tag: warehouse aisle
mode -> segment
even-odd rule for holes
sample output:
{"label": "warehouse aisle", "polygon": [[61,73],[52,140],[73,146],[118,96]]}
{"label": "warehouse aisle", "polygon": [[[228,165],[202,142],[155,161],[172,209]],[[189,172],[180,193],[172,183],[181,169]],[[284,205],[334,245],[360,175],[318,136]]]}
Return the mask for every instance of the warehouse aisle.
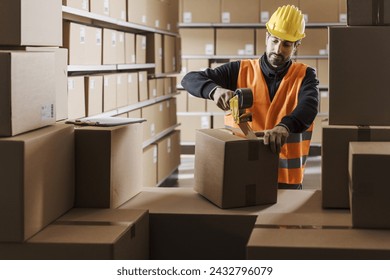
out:
{"label": "warehouse aisle", "polygon": [[[194,187],[194,162],[195,156],[192,154],[181,154],[181,163],[177,171],[172,174],[168,179],[161,184],[161,187]],[[305,171],[305,175],[303,183],[303,189],[320,189],[321,169],[321,156],[311,156],[308,158],[307,165]]]}

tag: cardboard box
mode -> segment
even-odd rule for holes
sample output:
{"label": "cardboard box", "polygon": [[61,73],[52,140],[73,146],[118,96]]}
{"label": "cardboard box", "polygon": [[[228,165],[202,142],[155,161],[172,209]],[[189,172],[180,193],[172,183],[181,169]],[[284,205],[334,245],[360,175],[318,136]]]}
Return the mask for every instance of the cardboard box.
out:
{"label": "cardboard box", "polygon": [[74,8],[87,11],[89,12],[89,0],[62,0],[62,5],[63,5]]}
{"label": "cardboard box", "polygon": [[310,0],[299,0],[299,9],[303,12],[306,23],[334,23],[339,22],[339,0],[318,0],[314,1]]}
{"label": "cardboard box", "polygon": [[0,136],[11,136],[49,125],[55,122],[56,87],[55,80],[55,54],[51,52],[2,51],[0,52]]}
{"label": "cardboard box", "polygon": [[255,55],[254,43],[254,39],[255,33],[254,29],[244,29],[226,28],[221,29],[216,29],[216,55]]}
{"label": "cardboard box", "polygon": [[107,74],[103,76],[103,112],[114,110],[117,108],[117,75],[115,74]]}
{"label": "cardboard box", "polygon": [[242,1],[230,0],[221,0],[221,23],[259,23],[260,7],[260,1],[256,0],[246,0]]}
{"label": "cardboard box", "polygon": [[266,23],[277,9],[277,8],[282,6],[285,5],[294,5],[295,7],[299,7],[299,0],[261,0],[260,3],[260,19],[261,23]]}
{"label": "cardboard box", "polygon": [[0,242],[22,242],[31,237],[71,208],[74,203],[74,170],[75,166],[74,151],[74,131],[73,126],[62,124],[56,124],[12,137],[0,137],[0,182],[0,219],[2,223],[0,234]]}
{"label": "cardboard box", "polygon": [[86,112],[86,116],[88,117],[100,114],[103,112],[103,76],[93,75],[95,76],[86,76],[85,79],[85,96]]}
{"label": "cardboard box", "polygon": [[260,56],[264,54],[266,50],[266,30],[265,28],[263,29],[257,29],[255,30],[256,34],[255,33],[256,39],[256,55]]}
{"label": "cardboard box", "polygon": [[168,128],[170,112],[167,110],[165,102],[160,102],[155,104],[148,106],[142,108],[142,118],[147,120],[144,126],[144,141],[148,140],[153,137],[160,133],[164,130]]}
{"label": "cardboard box", "polygon": [[109,4],[110,5],[109,10],[109,16],[116,19],[123,21],[127,21],[127,0],[117,0],[113,1],[111,0]]}
{"label": "cardboard box", "polygon": [[125,45],[124,32],[120,32],[112,29],[103,28],[103,64],[125,64]]}
{"label": "cardboard box", "polygon": [[132,72],[134,73],[127,73],[127,95],[128,105],[132,105],[137,103],[139,102],[138,89],[138,73],[136,72]]}
{"label": "cardboard box", "polygon": [[139,159],[142,158],[142,124],[138,123],[108,127],[80,127],[75,130],[76,148],[76,207],[116,208],[140,192],[142,181],[142,165],[139,164]]}
{"label": "cardboard box", "polygon": [[157,184],[157,167],[158,159],[157,146],[156,144],[152,144],[143,149],[143,155],[142,159],[143,165],[143,182],[142,186],[145,187],[155,187]]}
{"label": "cardboard box", "polygon": [[199,114],[193,114],[189,113],[191,114],[178,114],[177,118],[177,122],[181,124],[180,128],[181,132],[181,141],[184,142],[188,142],[192,144],[195,144],[196,131],[199,129],[207,129],[211,128],[211,120],[210,115],[205,113]]}
{"label": "cardboard box", "polygon": [[[388,114],[388,105],[390,102],[390,95],[386,93],[384,82],[388,80],[387,69],[390,62],[390,57],[384,56],[379,59],[366,60],[364,67],[358,67],[359,63],[355,58],[361,54],[363,50],[367,50],[372,49],[370,42],[376,42],[377,47],[375,50],[376,54],[385,52],[388,36],[390,36],[390,27],[376,26],[367,26],[363,27],[351,26],[349,27],[331,27],[329,30],[330,41],[329,76],[330,107],[329,108],[329,123],[336,125],[360,125],[385,126],[390,125],[390,114]],[[365,38],[360,45],[359,48],[355,48],[353,42]],[[370,69],[377,69],[374,72]],[[344,54],[348,52],[348,57]]]}
{"label": "cardboard box", "polygon": [[[90,12],[93,13],[106,16],[110,16],[110,0],[90,0]],[[119,0],[115,0],[117,1]],[[111,2],[113,2],[112,0]]]}
{"label": "cardboard box", "polygon": [[171,77],[167,77],[162,80],[164,80],[164,84],[163,95],[167,95],[171,94],[176,93],[176,85],[173,86],[173,79]]}
{"label": "cardboard box", "polygon": [[183,55],[215,55],[214,36],[214,29],[210,28],[195,28],[187,29],[183,28],[185,29],[180,29],[180,34],[182,41],[181,50]]}
{"label": "cardboard box", "polygon": [[390,141],[390,127],[370,127],[344,126],[324,125],[323,129],[322,148],[321,181],[321,186],[323,194],[323,201],[322,203],[324,208],[349,208],[348,177],[348,148],[349,142],[363,141],[373,141],[377,142],[384,141]]}
{"label": "cardboard box", "polygon": [[181,22],[186,23],[217,23],[221,22],[221,0],[182,0],[182,7]]}
{"label": "cardboard box", "polygon": [[158,155],[157,157],[158,161],[157,174],[157,182],[160,183],[166,179],[177,169],[180,164],[180,131],[173,131],[173,132],[161,139],[156,142],[157,144]]}
{"label": "cardboard box", "polygon": [[136,59],[135,42],[135,34],[131,33],[125,33],[125,63],[128,64],[132,64],[136,63]]}
{"label": "cardboard box", "polygon": [[118,108],[124,107],[128,105],[128,93],[127,89],[128,81],[128,77],[127,73],[117,73],[117,98],[116,103]]}
{"label": "cardboard box", "polygon": [[[317,62],[317,77],[320,83],[320,85],[327,86],[329,86],[329,60],[327,59],[318,59]],[[328,110],[327,112],[329,112]]]}
{"label": "cardboard box", "polygon": [[102,29],[85,25],[64,21],[64,28],[63,32],[64,48],[67,48],[69,52],[68,55],[68,65],[102,65]]}
{"label": "cardboard box", "polygon": [[148,93],[149,99],[152,99],[157,97],[157,86],[156,79],[149,79],[148,82]]}
{"label": "cardboard box", "polygon": [[148,99],[148,84],[147,75],[147,71],[139,71],[138,74],[138,80],[139,98],[139,102],[144,101]]}
{"label": "cardboard box", "polygon": [[175,46],[176,40],[175,42],[175,37],[167,35],[163,35],[163,72],[166,73],[171,73],[176,72],[176,50]]}
{"label": "cardboard box", "polygon": [[86,116],[86,106],[85,85],[84,76],[77,76],[73,77],[68,77],[68,115],[69,119],[75,119],[82,118]]}
{"label": "cardboard box", "polygon": [[390,210],[387,198],[389,194],[387,168],[390,162],[390,142],[349,142],[349,195],[352,218],[352,225],[357,228],[375,228],[390,229],[390,224],[388,218],[388,214]]}
{"label": "cardboard box", "polygon": [[146,62],[146,43],[147,37],[144,35],[136,34],[136,63],[139,64],[145,64]]}
{"label": "cardboard box", "polygon": [[233,135],[227,130],[207,129],[209,130],[197,130],[196,135],[195,162],[195,190],[221,208],[228,208],[249,206],[276,203],[277,199],[278,155],[273,154],[268,147],[264,145],[261,139],[257,141],[252,141]]}
{"label": "cardboard box", "polygon": [[390,0],[383,0],[379,1],[375,0],[370,0],[366,1],[362,0],[347,0],[347,21],[349,26],[359,26],[382,25],[390,25]]}
{"label": "cardboard box", "polygon": [[27,46],[62,46],[62,4],[61,0],[17,0],[9,1],[2,1],[0,12],[0,45]]}
{"label": "cardboard box", "polygon": [[169,99],[167,103],[166,103],[169,108],[169,122],[168,127],[171,127],[177,124],[177,102],[176,98],[172,98],[170,99]]}
{"label": "cardboard box", "polygon": [[298,55],[327,55],[328,53],[328,29],[326,28],[311,29],[307,28],[305,32],[306,35],[304,39],[302,39],[302,44],[298,47],[297,51]]}
{"label": "cardboard box", "polygon": [[151,27],[154,27],[154,23],[152,19],[152,15],[151,12],[153,9],[153,5],[155,0],[145,0],[141,1],[137,0],[127,0],[127,12],[128,20],[129,22],[138,24]]}
{"label": "cardboard box", "polygon": [[177,112],[187,112],[187,104],[188,92],[184,91],[179,91],[179,93],[180,94],[176,95],[177,105]]}
{"label": "cardboard box", "polygon": [[165,78],[157,78],[156,81],[156,93],[157,97],[163,96],[164,95],[165,85]]}
{"label": "cardboard box", "polygon": [[147,47],[146,59],[147,63],[154,63],[155,65],[155,74],[161,74],[163,71],[163,55],[162,34],[155,33],[151,33],[147,35],[148,49]]}
{"label": "cardboard box", "polygon": [[149,259],[149,216],[146,210],[137,210],[100,209],[74,208],[26,242],[24,243],[4,244],[0,244],[0,259],[7,259],[36,260],[89,260],[134,259],[138,260],[145,259]]}

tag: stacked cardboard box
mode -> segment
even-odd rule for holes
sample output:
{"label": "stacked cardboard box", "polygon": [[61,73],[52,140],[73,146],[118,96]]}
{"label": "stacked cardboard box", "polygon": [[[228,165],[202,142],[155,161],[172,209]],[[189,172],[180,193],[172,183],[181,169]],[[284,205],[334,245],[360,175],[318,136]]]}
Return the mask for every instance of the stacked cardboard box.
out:
{"label": "stacked cardboard box", "polygon": [[[330,94],[329,113],[329,126],[325,127],[323,131],[322,174],[323,207],[330,208],[351,208],[355,227],[387,227],[386,219],[372,219],[373,222],[368,222],[367,217],[375,217],[377,209],[389,213],[386,209],[387,204],[379,198],[387,195],[387,191],[381,187],[389,184],[388,180],[381,176],[382,157],[386,157],[385,145],[374,143],[380,141],[390,141],[390,120],[388,112],[388,105],[390,101],[385,91],[386,71],[390,61],[385,57],[378,59],[365,59],[364,67],[361,67],[361,62],[351,58],[361,54],[368,49],[372,52],[381,53],[385,52],[386,37],[390,30],[388,26],[378,26],[385,23],[372,21],[370,25],[356,26],[367,23],[361,19],[365,17],[372,17],[373,13],[363,7],[367,1],[348,1],[348,17],[349,27],[330,27],[330,61],[329,68],[330,72],[329,87]],[[379,5],[376,14],[386,15],[388,11]],[[351,41],[361,40],[359,47],[352,46]],[[362,206],[361,200],[376,206],[370,207]],[[354,141],[367,142],[363,143],[349,143]],[[368,42],[376,42],[374,47]],[[348,49],[349,55],[344,55]],[[357,177],[358,171],[362,175]],[[376,69],[374,74],[371,69]]]}

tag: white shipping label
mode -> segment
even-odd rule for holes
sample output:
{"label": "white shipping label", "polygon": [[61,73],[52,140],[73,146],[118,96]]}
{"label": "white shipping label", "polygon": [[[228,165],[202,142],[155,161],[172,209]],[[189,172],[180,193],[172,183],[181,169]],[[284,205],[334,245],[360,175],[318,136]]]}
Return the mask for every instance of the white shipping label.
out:
{"label": "white shipping label", "polygon": [[121,16],[120,16],[122,20],[126,21],[126,11],[122,10],[121,12]]}
{"label": "white shipping label", "polygon": [[135,63],[136,59],[136,55],[134,54],[132,54],[131,57],[131,62],[134,63]]}
{"label": "white shipping label", "polygon": [[208,55],[214,55],[214,45],[212,44],[206,44],[205,47],[205,54]]}
{"label": "white shipping label", "polygon": [[162,59],[163,57],[163,52],[162,48],[159,48],[158,52],[159,54],[159,59]]}
{"label": "white shipping label", "polygon": [[305,23],[308,23],[309,21],[309,15],[308,14],[304,14],[304,19]]}
{"label": "white shipping label", "polygon": [[269,19],[269,11],[262,11],[260,15],[261,21],[262,23],[266,23]]}
{"label": "white shipping label", "polygon": [[238,49],[237,52],[237,54],[243,56],[241,55],[245,55],[245,50],[243,49]]}
{"label": "white shipping label", "polygon": [[89,88],[92,90],[96,89],[95,88],[95,79],[89,79]]}
{"label": "white shipping label", "polygon": [[329,95],[328,91],[321,91],[321,98],[328,98],[329,96]]}
{"label": "white shipping label", "polygon": [[156,97],[157,95],[157,90],[155,89],[153,89],[152,92],[153,97]]}
{"label": "white shipping label", "polygon": [[116,45],[117,37],[116,35],[117,35],[115,31],[112,31],[111,36],[111,42],[113,47],[117,46]]}
{"label": "white shipping label", "polygon": [[83,0],[82,3],[82,9],[87,10],[89,10],[88,6],[89,2],[89,0]]}
{"label": "white shipping label", "polygon": [[168,138],[167,141],[167,152],[170,153],[171,153],[171,138]]}
{"label": "white shipping label", "polygon": [[342,23],[346,23],[347,21],[347,14],[345,13],[340,13],[339,16],[339,21]]}
{"label": "white shipping label", "polygon": [[154,146],[153,149],[153,163],[156,164],[157,163],[158,155],[157,150],[157,146]]}
{"label": "white shipping label", "polygon": [[160,27],[160,22],[157,18],[155,21],[155,27],[158,28]]}
{"label": "white shipping label", "polygon": [[86,31],[85,27],[80,27],[80,37],[79,35],[80,39],[80,44],[85,44],[86,40]]}
{"label": "white shipping label", "polygon": [[150,129],[151,136],[155,136],[155,125],[156,124],[152,123],[151,122]]}
{"label": "white shipping label", "polygon": [[139,82],[143,82],[144,78],[143,79],[143,74],[141,73],[139,73]]}
{"label": "white shipping label", "polygon": [[209,117],[207,116],[202,116],[201,119],[201,127],[202,129],[206,129],[210,128]]}
{"label": "white shipping label", "polygon": [[184,12],[183,15],[183,22],[186,23],[191,23],[192,21],[192,13],[190,12]]}
{"label": "white shipping label", "polygon": [[119,33],[119,42],[122,43],[124,42],[124,33]]}
{"label": "white shipping label", "polygon": [[133,81],[132,75],[130,73],[128,76],[128,83],[132,83]]}
{"label": "white shipping label", "polygon": [[325,49],[320,49],[319,51],[319,55],[327,55],[327,50]]}
{"label": "white shipping label", "polygon": [[176,69],[176,57],[173,57],[172,60],[172,64],[174,69]]}
{"label": "white shipping label", "polygon": [[101,45],[102,39],[102,35],[99,29],[98,31],[97,29],[96,34],[96,45],[99,46]]}
{"label": "white shipping label", "polygon": [[168,108],[169,110],[170,106],[170,101],[167,101],[166,104],[166,108]]}
{"label": "white shipping label", "polygon": [[142,37],[142,39],[141,46],[144,51],[146,48],[146,37]]}
{"label": "white shipping label", "polygon": [[122,76],[117,76],[117,85],[121,85],[122,84],[121,77]]}
{"label": "white shipping label", "polygon": [[245,54],[248,55],[254,55],[254,45],[252,44],[246,44],[245,47]]}
{"label": "white shipping label", "polygon": [[75,85],[75,81],[72,79],[68,79],[68,89],[69,91],[74,90]]}
{"label": "white shipping label", "polygon": [[171,29],[171,24],[169,22],[167,25],[167,30],[170,31]]}
{"label": "white shipping label", "polygon": [[41,119],[42,121],[49,120],[54,118],[54,104],[46,104],[41,106]]}
{"label": "white shipping label", "polygon": [[142,15],[141,20],[142,23],[146,23],[147,21],[147,16],[146,15]]}
{"label": "white shipping label", "polygon": [[163,110],[163,105],[161,102],[159,105],[159,111],[162,112]]}
{"label": "white shipping label", "polygon": [[109,0],[104,0],[104,14],[109,15]]}
{"label": "white shipping label", "polygon": [[108,77],[104,77],[104,86],[107,87],[109,86],[109,78]]}
{"label": "white shipping label", "polygon": [[230,12],[222,12],[222,23],[230,23]]}

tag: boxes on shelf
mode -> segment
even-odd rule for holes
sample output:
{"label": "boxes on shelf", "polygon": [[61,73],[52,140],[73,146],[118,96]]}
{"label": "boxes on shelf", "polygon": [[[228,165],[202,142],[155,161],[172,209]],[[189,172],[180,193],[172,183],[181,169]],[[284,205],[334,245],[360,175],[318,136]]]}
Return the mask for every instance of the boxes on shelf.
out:
{"label": "boxes on shelf", "polygon": [[207,129],[211,128],[211,120],[210,115],[206,113],[194,114],[189,113],[185,114],[182,114],[178,113],[177,120],[179,124],[180,122],[181,137],[181,141],[184,142],[188,142],[193,144],[195,143],[196,131],[199,129]]}
{"label": "boxes on shelf", "polygon": [[138,73],[136,72],[132,72],[134,73],[127,73],[127,95],[128,105],[132,105],[137,103],[139,102],[138,89]]}
{"label": "boxes on shelf", "polygon": [[67,211],[74,205],[74,175],[75,169],[74,146],[74,130],[73,126],[62,124],[56,124],[12,137],[0,137],[0,182],[0,219],[2,223],[0,234],[0,242],[22,242],[34,235]]}
{"label": "boxes on shelf", "polygon": [[255,55],[254,43],[254,39],[255,33],[254,29],[244,29],[226,28],[221,29],[216,29],[216,55]]}
{"label": "boxes on shelf", "polygon": [[390,206],[387,200],[390,191],[388,187],[388,167],[390,163],[390,142],[349,142],[349,193],[350,205],[352,216],[352,226],[358,228],[370,228],[389,229],[390,225],[388,215],[390,212]]}
{"label": "boxes on shelf", "polygon": [[128,105],[128,92],[127,88],[128,84],[128,75],[125,73],[118,73],[116,75],[118,76],[116,77],[117,83],[117,97],[116,102],[117,108],[119,108],[124,107]]}
{"label": "boxes on shelf", "polygon": [[175,37],[168,35],[164,35],[163,38],[163,72],[166,73],[171,73],[176,72],[176,41]]}
{"label": "boxes on shelf", "polygon": [[169,176],[177,169],[180,163],[180,131],[175,130],[171,133],[163,138],[157,141],[157,150],[158,154],[157,159],[158,162],[157,167],[157,182],[159,183],[166,179]]}
{"label": "boxes on shelf", "polygon": [[78,9],[88,11],[89,13],[89,0],[62,0],[62,4],[69,7]]}
{"label": "boxes on shelf", "polygon": [[157,184],[157,164],[158,160],[157,145],[155,144],[151,144],[143,149],[143,155],[142,159],[143,167],[143,181],[142,186],[145,187],[155,187]]}
{"label": "boxes on shelf", "polygon": [[187,23],[217,23],[221,22],[221,0],[182,0],[182,9],[181,13],[180,22]]}
{"label": "boxes on shelf", "polygon": [[245,0],[241,1],[231,0],[221,0],[221,23],[259,23],[260,7],[260,1],[256,0]]}
{"label": "boxes on shelf", "polygon": [[302,44],[298,47],[297,51],[298,55],[327,55],[328,53],[328,30],[327,28],[323,28],[313,29],[306,28],[305,33],[306,37],[302,40]]}
{"label": "boxes on shelf", "polygon": [[177,111],[180,112],[187,112],[187,105],[188,93],[185,91],[179,91],[179,93],[180,94],[176,95],[177,105]]}
{"label": "boxes on shelf", "polygon": [[88,117],[100,114],[103,112],[103,76],[101,75],[95,75],[91,76],[86,76],[85,79],[85,104],[86,116]]}
{"label": "boxes on shelf", "polygon": [[148,98],[151,99],[156,98],[157,96],[157,83],[156,79],[149,79],[148,82]]}
{"label": "boxes on shelf", "polygon": [[148,45],[146,56],[146,62],[149,63],[154,63],[155,65],[155,74],[161,74],[163,71],[163,47],[162,34],[155,33],[151,33],[147,35],[147,39]]}
{"label": "boxes on shelf", "polygon": [[182,42],[181,50],[183,55],[215,55],[214,36],[214,29],[210,28],[196,28],[186,29],[180,28],[180,34]]}
{"label": "boxes on shelf", "polygon": [[76,207],[116,208],[123,203],[135,195],[139,193],[142,183],[142,165],[139,164],[139,159],[142,158],[142,123],[133,123],[131,124],[106,127],[80,127],[75,130],[76,148]]}
{"label": "boxes on shelf", "polygon": [[68,118],[71,119],[75,119],[82,118],[86,116],[86,104],[85,83],[84,76],[76,76],[72,77],[68,77]]}
{"label": "boxes on shelf", "polygon": [[117,74],[104,74],[103,79],[103,112],[114,110],[117,108]]}
{"label": "boxes on shelf", "polygon": [[304,15],[306,23],[334,23],[339,22],[339,0],[318,0],[314,1],[310,0],[299,0],[299,8]]}
{"label": "boxes on shelf", "polygon": [[[109,3],[109,16],[116,19],[123,21],[127,21],[127,0],[117,0],[113,1],[111,0]],[[107,2],[107,1],[108,0],[104,1]]]}
{"label": "boxes on shelf", "polygon": [[55,64],[55,54],[51,52],[5,51],[0,51],[0,136],[11,136],[49,125],[54,123],[56,119],[56,112],[55,107],[56,103]]}
{"label": "boxes on shelf", "polygon": [[125,35],[125,64],[132,64],[136,63],[136,58],[135,39],[135,34],[126,32]]}
{"label": "boxes on shelf", "polygon": [[322,203],[324,208],[349,208],[348,177],[348,148],[349,142],[358,141],[390,141],[390,127],[370,127],[348,126],[324,125],[323,128],[322,147],[321,184],[323,195],[323,199]]}
{"label": "boxes on shelf", "polygon": [[145,64],[146,62],[146,49],[147,39],[146,35],[136,34],[136,63],[139,64]]}
{"label": "boxes on shelf", "polygon": [[352,0],[354,1],[348,0],[347,3],[347,21],[349,26],[359,26],[382,25],[390,25],[390,1],[386,0],[379,1],[375,0]]}
{"label": "boxes on shelf", "polygon": [[134,23],[146,26],[153,27],[155,23],[152,18],[151,12],[153,7],[153,2],[156,0],[146,0],[142,1],[136,0],[127,0],[127,18],[128,22]]}
{"label": "boxes on shelf", "polygon": [[279,161],[278,155],[272,153],[268,147],[264,145],[260,138],[258,141],[252,141],[233,135],[230,131],[222,129],[207,129],[205,130],[197,130],[196,134],[195,153],[195,185],[194,189],[213,203],[222,208],[229,208],[269,204],[274,204],[277,200],[278,176],[278,169]]}
{"label": "boxes on shelf", "polygon": [[102,63],[106,65],[107,64],[125,64],[125,45],[124,32],[122,32],[111,29],[103,28],[103,54]]}
{"label": "boxes on shelf", "polygon": [[93,13],[106,16],[110,16],[110,0],[90,0],[90,12]]}
{"label": "boxes on shelf", "polygon": [[[329,32],[330,55],[329,62],[329,90],[330,94],[329,119],[329,123],[335,125],[368,125],[385,126],[390,125],[390,114],[388,114],[388,105],[390,102],[390,95],[386,93],[387,70],[390,63],[390,57],[386,56],[378,56],[377,59],[370,59],[365,62],[364,67],[360,67],[360,62],[354,58],[361,55],[362,51],[370,50],[372,47],[370,42],[376,42],[376,53],[384,53],[386,52],[390,34],[390,26],[350,26],[346,27],[330,27]],[[353,42],[362,38],[366,38],[361,43],[359,48],[355,48]],[[348,57],[344,54],[348,52]],[[371,70],[376,68],[376,72]]]}
{"label": "boxes on shelf", "polygon": [[6,1],[2,1],[0,12],[0,45],[27,46],[62,46],[62,4],[61,0],[16,0],[12,1],[8,0]]}

